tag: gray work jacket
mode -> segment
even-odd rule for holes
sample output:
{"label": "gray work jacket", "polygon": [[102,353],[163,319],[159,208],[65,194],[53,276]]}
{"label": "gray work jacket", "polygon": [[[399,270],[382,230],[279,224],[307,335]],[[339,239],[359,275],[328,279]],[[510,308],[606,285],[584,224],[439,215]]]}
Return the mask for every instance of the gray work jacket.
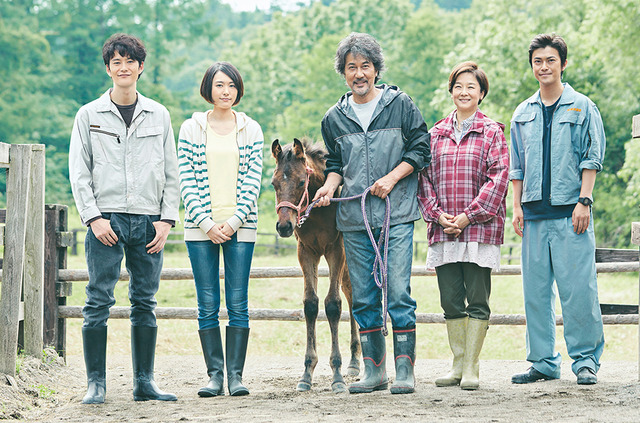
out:
{"label": "gray work jacket", "polygon": [[81,219],[85,222],[108,212],[153,215],[160,215],[163,220],[178,221],[179,193],[177,158],[174,137],[169,114],[164,106],[139,94],[131,125],[127,127],[116,106],[111,100],[108,90],[99,98],[83,106],[76,115],[71,137],[69,155],[69,176],[74,197]]}

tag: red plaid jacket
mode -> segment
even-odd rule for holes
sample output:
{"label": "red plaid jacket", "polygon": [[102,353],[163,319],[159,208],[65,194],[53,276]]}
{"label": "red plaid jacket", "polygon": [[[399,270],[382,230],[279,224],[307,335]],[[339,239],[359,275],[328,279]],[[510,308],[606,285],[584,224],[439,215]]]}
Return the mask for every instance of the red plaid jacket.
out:
{"label": "red plaid jacket", "polygon": [[504,125],[490,119],[478,110],[470,129],[462,138],[459,144],[456,144],[453,123],[454,112],[436,124],[431,131],[431,144],[432,160],[430,166],[420,172],[418,195],[419,205],[425,221],[429,223],[428,240],[430,245],[437,242],[455,240],[455,236],[446,234],[438,223],[439,216],[445,212],[455,216],[464,212],[471,222],[460,234],[459,240],[465,242],[475,242],[498,245],[503,243],[508,183],[509,154],[504,134]]}

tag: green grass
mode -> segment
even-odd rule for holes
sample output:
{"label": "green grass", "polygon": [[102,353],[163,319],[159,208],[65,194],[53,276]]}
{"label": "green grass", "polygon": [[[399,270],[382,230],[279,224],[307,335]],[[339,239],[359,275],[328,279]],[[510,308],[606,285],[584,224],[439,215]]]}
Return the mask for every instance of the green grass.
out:
{"label": "green grass", "polygon": [[[254,355],[295,356],[302,362],[305,349],[306,328],[304,322],[253,321],[249,353]],[[251,279],[249,291],[249,308],[302,309],[303,283],[301,278],[284,279]],[[197,333],[197,322],[181,320],[158,320],[158,354],[200,354],[200,345]],[[482,353],[482,359],[525,360],[525,326],[491,326]],[[491,307],[494,314],[524,314],[521,276],[499,276],[492,279]],[[603,360],[635,361],[638,356],[638,328],[634,325],[605,325],[606,344]],[[606,303],[638,304],[638,273],[633,273],[601,274],[598,278],[600,301]],[[441,324],[419,324],[418,329],[418,358],[449,359],[450,355],[445,326]],[[196,307],[196,298],[193,280],[181,281],[162,281],[157,297],[158,306]],[[419,313],[441,313],[436,277],[413,277],[412,282],[412,294],[417,301]],[[129,324],[128,320],[112,319],[109,323],[109,339],[108,350],[110,354],[129,354]],[[276,256],[266,251],[256,250],[252,266],[262,267],[298,266],[295,251]],[[81,355],[81,319],[69,319],[67,326],[67,354]],[[184,247],[174,247],[165,254],[164,268],[188,268],[190,264]],[[317,322],[317,346],[320,357],[328,357],[330,350],[330,334],[327,322]],[[74,283],[72,296],[68,298],[68,305],[83,305],[85,297],[84,288],[87,283]],[[275,232],[275,213],[261,213],[260,231]],[[128,306],[127,282],[120,282],[116,289],[116,306]],[[348,354],[349,336],[349,324],[343,321],[340,326],[340,342],[343,355]],[[83,249],[80,245],[78,256],[68,255],[68,268],[86,268]],[[563,338],[563,327],[557,327],[557,349],[568,360]],[[322,304],[328,288],[328,278],[320,278],[318,292]],[[426,225],[417,224],[415,239],[426,240]],[[80,226],[78,217],[69,215],[69,227]],[[413,265],[424,265],[422,253]],[[558,301],[556,311],[560,314],[560,306]],[[343,300],[343,310],[348,308]]]}
{"label": "green grass", "polygon": [[32,385],[30,386],[38,392],[38,397],[43,399],[47,399],[52,397],[56,392],[56,391],[42,384],[38,384],[40,385]]}

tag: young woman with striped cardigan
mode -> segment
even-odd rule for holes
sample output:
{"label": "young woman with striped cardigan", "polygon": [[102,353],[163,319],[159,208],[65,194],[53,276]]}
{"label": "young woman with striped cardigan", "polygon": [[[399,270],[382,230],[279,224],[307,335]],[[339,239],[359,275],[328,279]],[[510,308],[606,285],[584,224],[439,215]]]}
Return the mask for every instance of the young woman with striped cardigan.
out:
{"label": "young woman with striped cardigan", "polygon": [[[193,271],[197,294],[199,334],[210,382],[197,393],[204,397],[224,395],[224,357],[226,354],[228,390],[231,395],[247,395],[250,391],[241,383],[249,332],[248,303],[248,282],[257,229],[258,208],[257,202],[261,184],[263,135],[260,125],[243,113],[234,111],[232,107],[238,104],[244,91],[241,75],[231,63],[217,62],[207,70],[201,84],[200,95],[214,107],[206,112],[197,112],[180,127],[178,153],[181,195],[185,208],[184,236]],[[230,321],[226,329],[226,350],[224,355],[218,317],[220,306],[220,286],[219,279],[220,249],[224,258],[225,280],[225,301]]]}

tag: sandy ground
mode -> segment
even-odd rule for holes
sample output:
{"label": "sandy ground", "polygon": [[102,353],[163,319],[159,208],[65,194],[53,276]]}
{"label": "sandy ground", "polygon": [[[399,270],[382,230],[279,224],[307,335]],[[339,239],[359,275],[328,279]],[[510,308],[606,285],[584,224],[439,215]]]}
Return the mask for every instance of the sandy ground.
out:
{"label": "sandy ground", "polygon": [[245,397],[198,398],[196,392],[206,381],[203,358],[199,356],[157,356],[156,361],[156,380],[161,388],[176,393],[179,399],[175,403],[149,402],[134,402],[132,396],[132,376],[130,356],[109,356],[108,361],[107,401],[102,405],[81,405],[86,383],[82,356],[70,356],[66,364],[54,361],[26,360],[13,387],[0,382],[1,417],[37,422],[195,422],[222,421],[263,422],[315,422],[319,421],[362,422],[382,421],[403,422],[544,422],[549,421],[572,422],[640,422],[640,386],[636,362],[604,362],[599,373],[599,383],[594,386],[578,386],[568,364],[564,366],[561,380],[524,385],[511,385],[510,376],[527,368],[526,363],[513,361],[481,361],[481,388],[474,392],[451,388],[436,388],[433,380],[448,370],[449,362],[442,360],[419,360],[416,365],[417,391],[410,395],[392,395],[387,391],[359,395],[333,394],[330,388],[330,371],[327,357],[321,357],[316,372],[312,392],[297,393],[295,387],[302,370],[302,357],[248,357],[245,372],[245,383],[252,393]]}

